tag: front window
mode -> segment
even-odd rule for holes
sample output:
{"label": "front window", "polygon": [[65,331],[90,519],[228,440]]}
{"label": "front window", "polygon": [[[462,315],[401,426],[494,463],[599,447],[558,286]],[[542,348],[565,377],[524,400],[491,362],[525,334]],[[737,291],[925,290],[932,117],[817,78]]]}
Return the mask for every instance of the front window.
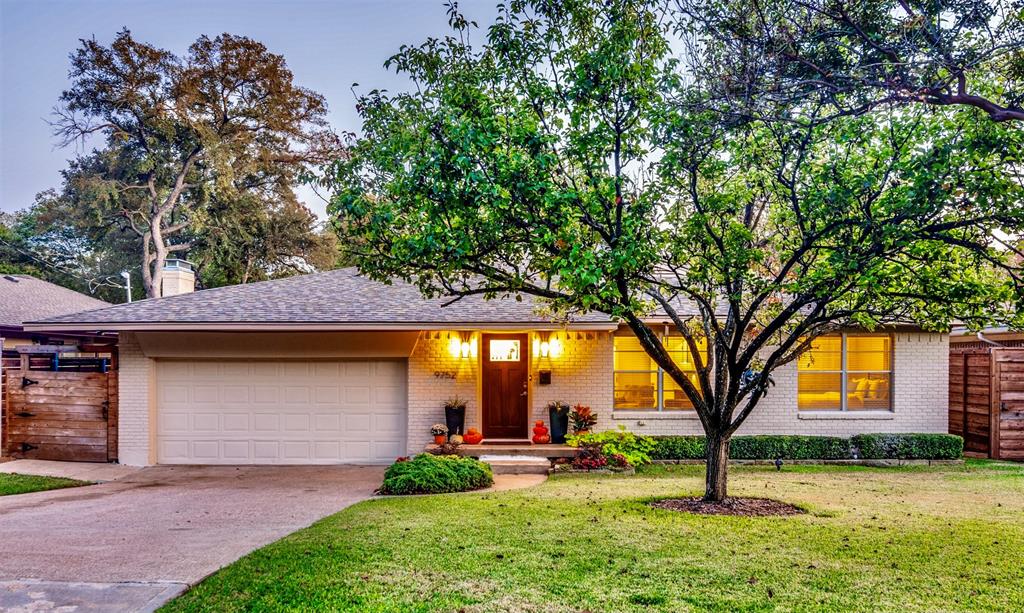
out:
{"label": "front window", "polygon": [[[636,337],[631,335],[614,336],[614,410],[693,410],[692,403],[675,381],[656,365],[643,349]],[[664,336],[662,341],[676,363],[687,375],[693,383],[697,386],[696,368],[683,338],[678,336]]]}
{"label": "front window", "polygon": [[853,411],[858,410],[892,410],[892,336],[887,334],[868,334],[844,333],[819,337],[813,341],[810,348],[800,358],[798,364],[798,410],[812,410]]}

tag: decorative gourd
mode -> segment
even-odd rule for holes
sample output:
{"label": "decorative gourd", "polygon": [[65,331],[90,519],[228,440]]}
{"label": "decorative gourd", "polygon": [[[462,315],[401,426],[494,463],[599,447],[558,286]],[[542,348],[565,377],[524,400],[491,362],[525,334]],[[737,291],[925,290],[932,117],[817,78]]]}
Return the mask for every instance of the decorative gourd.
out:
{"label": "decorative gourd", "polygon": [[474,445],[478,444],[483,441],[483,436],[481,432],[476,428],[470,428],[468,429],[463,437],[463,443],[470,445]]}
{"label": "decorative gourd", "polygon": [[551,439],[548,429],[542,420],[537,420],[533,429],[534,435],[532,439],[534,444],[549,444]]}
{"label": "decorative gourd", "polygon": [[464,440],[464,437],[460,435],[456,434],[454,435],[453,435],[449,438],[449,442],[456,445],[463,444]]}

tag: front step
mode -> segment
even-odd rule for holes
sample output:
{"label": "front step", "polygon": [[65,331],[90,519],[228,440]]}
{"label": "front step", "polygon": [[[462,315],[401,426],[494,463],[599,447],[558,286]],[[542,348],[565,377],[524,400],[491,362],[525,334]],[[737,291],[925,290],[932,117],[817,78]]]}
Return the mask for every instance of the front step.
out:
{"label": "front step", "polygon": [[493,474],[547,474],[551,467],[551,462],[545,458],[536,458],[517,456],[487,455],[479,457],[479,460],[490,465]]}

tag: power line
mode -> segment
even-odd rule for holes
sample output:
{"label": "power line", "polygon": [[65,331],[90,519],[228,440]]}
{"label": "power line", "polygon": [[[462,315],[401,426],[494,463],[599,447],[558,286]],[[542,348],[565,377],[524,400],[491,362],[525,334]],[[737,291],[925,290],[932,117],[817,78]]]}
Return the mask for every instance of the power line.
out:
{"label": "power line", "polygon": [[94,294],[101,287],[105,286],[120,289],[124,289],[125,286],[111,282],[113,276],[109,275],[101,278],[87,278],[70,269],[53,262],[47,261],[41,256],[25,250],[3,238],[0,236],[0,243],[15,251],[56,272],[70,276],[84,282],[89,289],[90,294]]}

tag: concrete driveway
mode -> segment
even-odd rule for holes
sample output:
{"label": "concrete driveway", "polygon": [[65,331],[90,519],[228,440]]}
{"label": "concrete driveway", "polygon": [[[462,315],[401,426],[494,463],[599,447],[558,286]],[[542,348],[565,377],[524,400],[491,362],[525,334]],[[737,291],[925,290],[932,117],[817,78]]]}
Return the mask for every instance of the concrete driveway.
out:
{"label": "concrete driveway", "polygon": [[151,610],[218,569],[248,553],[372,495],[381,482],[384,467],[328,466],[275,467],[204,467],[164,466],[143,469],[119,480],[86,487],[4,497],[0,497],[0,610],[79,610],[128,611]]}

